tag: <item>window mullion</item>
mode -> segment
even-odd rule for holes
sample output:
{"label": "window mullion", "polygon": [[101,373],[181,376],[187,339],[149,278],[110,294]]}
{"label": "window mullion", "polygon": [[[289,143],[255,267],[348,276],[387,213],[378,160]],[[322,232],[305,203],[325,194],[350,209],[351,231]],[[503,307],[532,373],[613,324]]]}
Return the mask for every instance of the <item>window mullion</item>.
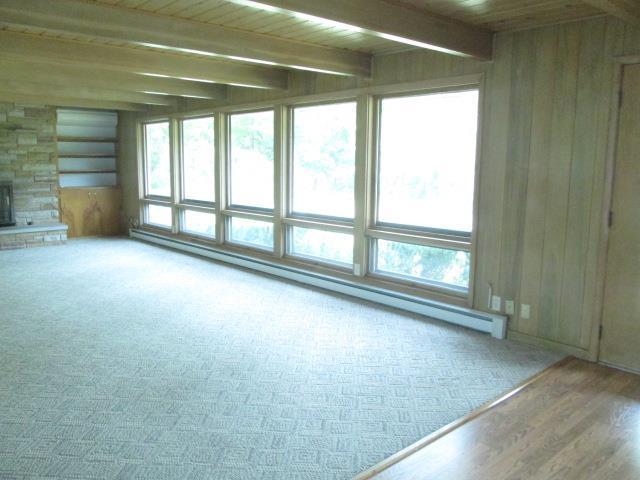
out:
{"label": "window mullion", "polygon": [[147,189],[146,182],[147,175],[146,156],[146,133],[143,123],[137,123],[137,139],[138,169],[138,190],[139,206],[138,219],[139,225],[143,225],[145,222],[145,205],[142,201],[146,196]]}
{"label": "window mullion", "polygon": [[366,236],[366,230],[370,223],[370,209],[369,205],[370,197],[369,186],[371,173],[373,125],[373,99],[368,95],[361,95],[357,101],[355,179],[354,189],[355,199],[354,238],[354,256],[353,271],[354,275],[362,277],[366,275],[368,270],[369,246]]}
{"label": "window mullion", "polygon": [[227,143],[228,135],[228,122],[227,115],[223,113],[217,113],[214,120],[215,134],[215,179],[216,183],[215,196],[215,202],[217,211],[216,220],[216,242],[221,245],[225,242],[225,217],[222,213],[227,207],[227,187],[228,179],[227,175],[228,155]]}
{"label": "window mullion", "polygon": [[172,223],[172,233],[178,233],[180,229],[180,212],[177,206],[180,202],[182,194],[181,173],[181,167],[182,163],[181,156],[181,135],[179,123],[176,119],[170,119],[169,124],[170,157],[171,179],[171,183]]}
{"label": "window mullion", "polygon": [[288,122],[288,109],[284,106],[278,106],[274,112],[274,136],[275,140],[274,157],[274,255],[281,258],[285,255],[286,249],[286,234],[285,230],[286,226],[283,222],[283,218],[286,214],[288,206],[287,197],[288,199],[288,157],[289,153],[288,142],[289,135]]}

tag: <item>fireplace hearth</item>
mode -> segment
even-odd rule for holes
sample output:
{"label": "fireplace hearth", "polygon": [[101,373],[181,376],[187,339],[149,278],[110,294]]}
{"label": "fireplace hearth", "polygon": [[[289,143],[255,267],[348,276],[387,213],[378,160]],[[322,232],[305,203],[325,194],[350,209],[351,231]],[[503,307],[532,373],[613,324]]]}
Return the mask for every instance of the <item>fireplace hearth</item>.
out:
{"label": "fireplace hearth", "polygon": [[13,187],[11,182],[0,182],[0,227],[7,227],[16,225],[15,216],[15,211],[13,195]]}

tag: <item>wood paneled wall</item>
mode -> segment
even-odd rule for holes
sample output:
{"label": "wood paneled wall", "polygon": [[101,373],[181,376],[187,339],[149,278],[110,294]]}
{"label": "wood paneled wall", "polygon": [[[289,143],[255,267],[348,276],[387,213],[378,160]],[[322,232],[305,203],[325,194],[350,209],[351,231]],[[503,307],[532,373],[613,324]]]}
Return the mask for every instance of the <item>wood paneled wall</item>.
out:
{"label": "wood paneled wall", "polygon": [[510,322],[511,337],[557,347],[594,360],[597,351],[598,301],[601,294],[599,263],[605,220],[604,212],[607,154],[614,83],[615,57],[640,52],[639,31],[613,19],[604,18],[497,36],[495,62],[487,76],[487,96],[485,104],[485,134],[480,196],[475,302],[478,309],[486,306],[489,281],[501,297],[532,305],[530,319],[521,318],[518,310]]}
{"label": "wood paneled wall", "polygon": [[[372,80],[363,80],[306,73],[293,74],[289,96],[322,93],[364,86],[400,83],[485,71],[482,132],[483,146],[480,177],[474,307],[486,311],[490,282],[496,295],[531,305],[530,319],[519,318],[519,308],[509,325],[510,336],[520,340],[544,344],[593,360],[597,353],[598,299],[600,295],[598,254],[603,243],[605,179],[609,127],[614,77],[614,56],[640,54],[640,29],[611,18],[604,18],[514,33],[497,34],[494,62],[486,63],[432,52],[418,51],[376,57]],[[137,216],[134,114],[124,113],[122,120],[122,175],[126,210],[130,216]],[[227,104],[240,104],[276,99],[285,93],[231,88]],[[184,110],[203,107],[186,100],[180,107]]]}

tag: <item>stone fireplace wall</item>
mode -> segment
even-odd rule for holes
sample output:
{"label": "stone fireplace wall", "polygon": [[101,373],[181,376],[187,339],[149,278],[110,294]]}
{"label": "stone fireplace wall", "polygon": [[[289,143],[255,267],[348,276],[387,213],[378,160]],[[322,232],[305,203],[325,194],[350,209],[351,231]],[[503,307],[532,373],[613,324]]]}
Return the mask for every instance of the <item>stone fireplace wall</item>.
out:
{"label": "stone fireplace wall", "polygon": [[56,131],[56,107],[33,105],[25,105],[0,102],[0,181],[9,181],[13,183],[16,227],[0,227],[0,250],[61,244],[67,240],[67,227],[59,223],[59,200]]}
{"label": "stone fireplace wall", "polygon": [[0,180],[13,182],[17,226],[55,224],[59,222],[59,200],[57,170],[56,122],[56,111],[54,107],[5,103],[0,102]]}

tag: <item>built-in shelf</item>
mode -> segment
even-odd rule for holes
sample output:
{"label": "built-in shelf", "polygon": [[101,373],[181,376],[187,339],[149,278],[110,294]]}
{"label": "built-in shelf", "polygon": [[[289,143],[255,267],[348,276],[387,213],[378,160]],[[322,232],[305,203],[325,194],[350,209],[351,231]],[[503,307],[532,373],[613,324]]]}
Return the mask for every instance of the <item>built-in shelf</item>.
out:
{"label": "built-in shelf", "polygon": [[108,187],[116,186],[118,182],[117,171],[117,113],[108,111],[59,109],[57,117],[57,133],[59,184],[62,189],[71,188],[85,188]]}

